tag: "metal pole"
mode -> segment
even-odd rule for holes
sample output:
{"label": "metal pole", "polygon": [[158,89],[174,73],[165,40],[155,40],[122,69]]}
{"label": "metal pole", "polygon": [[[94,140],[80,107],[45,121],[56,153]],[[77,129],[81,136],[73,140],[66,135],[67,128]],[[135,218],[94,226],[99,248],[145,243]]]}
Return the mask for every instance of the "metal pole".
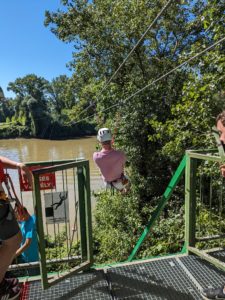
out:
{"label": "metal pole", "polygon": [[186,162],[185,183],[185,241],[186,249],[190,246],[194,247],[195,246],[195,242],[196,220],[196,176],[197,160],[193,158],[190,157],[188,151],[186,151]]}
{"label": "metal pole", "polygon": [[89,162],[87,162],[84,166],[84,170],[85,170],[84,174],[85,178],[85,199],[86,215],[86,219],[87,237],[87,249],[88,259],[92,265],[93,263],[93,252],[92,233],[92,221],[91,202],[90,183],[90,177]]}
{"label": "metal pole", "polygon": [[46,257],[44,241],[44,231],[43,224],[42,211],[41,196],[39,186],[39,175],[33,174],[34,176],[34,192],[35,190],[34,197],[34,206],[36,215],[37,225],[37,232],[39,251],[40,262],[41,262],[40,266],[42,279],[42,283],[43,289],[49,288],[48,287],[47,269],[46,264]]}
{"label": "metal pole", "polygon": [[78,167],[77,169],[78,183],[79,203],[79,208],[80,226],[81,246],[81,251],[82,261],[86,260],[87,258],[87,242],[86,229],[85,206],[85,199],[84,178],[83,167]]}

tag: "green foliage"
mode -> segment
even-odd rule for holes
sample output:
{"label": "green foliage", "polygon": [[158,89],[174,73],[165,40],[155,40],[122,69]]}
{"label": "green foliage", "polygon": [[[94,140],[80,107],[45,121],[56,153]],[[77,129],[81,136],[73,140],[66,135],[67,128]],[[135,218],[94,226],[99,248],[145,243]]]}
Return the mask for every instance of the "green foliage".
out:
{"label": "green foliage", "polygon": [[[224,0],[203,1],[174,1],[147,34],[117,74],[105,88],[106,84],[134,46],[165,3],[164,1],[131,0],[121,1],[93,1],[75,0],[73,1],[64,1],[64,11],[46,12],[45,23],[60,40],[73,43],[76,49],[70,66],[74,71],[72,78],[78,103],[73,106],[68,117],[68,123],[72,120],[78,121],[95,113],[98,126],[110,126],[115,133],[115,145],[126,152],[129,162],[129,174],[132,180],[133,192],[131,197],[136,205],[128,213],[135,212],[139,225],[145,223],[155,204],[162,194],[186,149],[195,148],[210,148],[213,142],[210,132],[216,115],[224,106],[224,46],[221,44],[202,55],[168,76],[151,85],[153,81],[192,57],[224,36]],[[113,200],[111,204],[104,194],[97,201],[103,202],[102,217],[107,216],[108,224],[96,218],[100,225],[96,229],[100,250],[99,261],[107,261],[116,257],[120,259],[124,258],[134,240],[127,242],[130,223],[125,220],[127,230],[122,226],[118,200]],[[170,249],[175,251],[181,247],[179,242],[171,242],[175,237],[169,228],[171,221],[165,217],[160,224],[162,240],[158,244],[154,239],[155,247],[154,254]],[[173,226],[181,228],[179,212],[171,210],[170,215],[174,222]],[[179,199],[183,192],[178,190],[178,196],[172,205],[182,207]],[[165,227],[169,233],[169,245],[163,240]],[[131,95],[146,85],[150,85],[132,98]],[[118,220],[118,225],[110,226],[110,218]],[[145,241],[150,244],[153,250],[154,246],[150,241]],[[147,249],[146,254],[152,255]],[[113,237],[112,242],[108,237]],[[114,202],[116,210],[112,206]],[[137,230],[141,227],[133,227]],[[111,208],[106,210],[107,205]]]}
{"label": "green foliage", "polygon": [[15,123],[11,123],[7,124],[7,123],[0,124],[0,137],[4,139],[5,138],[17,138],[18,136],[25,137],[29,134],[26,127],[20,124],[21,123],[13,122]]}
{"label": "green foliage", "polygon": [[[197,221],[200,227],[200,235],[201,237],[208,236],[208,237],[218,235],[218,234],[223,235],[225,234],[224,225],[224,212],[218,210],[214,208],[213,209],[208,206],[201,203],[200,203],[197,208],[199,212],[198,216]],[[197,248],[205,250],[214,248],[218,247],[222,247],[223,248],[225,246],[224,239],[220,239],[212,240],[197,242],[196,245]]]}
{"label": "green foliage", "polygon": [[[94,109],[96,109],[98,126],[110,125],[117,133],[116,139],[117,145],[124,149],[129,157],[132,181],[141,205],[161,194],[161,189],[165,187],[177,161],[172,161],[160,152],[165,143],[158,133],[158,128],[148,121],[155,118],[163,124],[172,117],[171,107],[182,99],[182,90],[187,78],[186,74],[188,70],[183,68],[132,98],[127,97],[172,68],[184,60],[183,53],[188,53],[195,42],[201,43],[204,39],[205,23],[201,22],[199,15],[203,12],[206,5],[204,1],[191,4],[187,1],[183,2],[173,3],[148,33],[123,67],[105,89],[104,85],[111,77],[143,34],[143,28],[147,28],[150,22],[164,5],[164,1],[154,1],[150,3],[146,0],[136,1],[98,1],[92,2],[75,0],[71,2],[64,2],[65,10],[52,13],[46,12],[45,24],[51,27],[52,32],[63,41],[72,42],[77,46],[71,66],[74,70],[73,81],[76,88],[77,97],[79,104],[74,106],[69,117],[78,120],[91,115]],[[107,108],[113,106],[112,110]]]}
{"label": "green foliage", "polygon": [[166,217],[162,215],[155,225],[153,229],[143,244],[138,255],[139,258],[144,258],[154,256],[166,255],[170,254],[174,254],[181,251],[184,244],[184,209],[185,208],[181,207],[179,212],[174,212],[173,210],[169,210]]}
{"label": "green foliage", "polygon": [[50,84],[49,82],[48,89],[48,101],[51,107],[52,113],[54,113],[55,112],[58,117],[61,113],[63,109],[71,109],[76,102],[76,91],[71,80],[65,75],[61,75],[61,76],[54,78]]}
{"label": "green foliage", "polygon": [[[108,191],[96,194],[97,204],[95,212],[94,240],[95,246],[95,263],[108,263],[119,262],[127,260],[138,240],[158,203],[154,205],[146,205],[144,209],[144,214],[149,218],[143,223],[138,210],[138,200],[132,193],[124,197],[117,193],[112,196]],[[178,195],[177,190],[165,208],[165,209],[147,236],[137,254],[136,258],[143,258],[174,254],[181,251],[184,245],[185,218],[184,213],[184,199],[177,199]],[[215,206],[215,198],[211,205],[204,203],[198,196],[196,214],[197,218],[196,222],[198,231],[197,235],[201,237],[207,236],[211,236],[224,233],[224,228],[223,224],[224,214],[219,208]],[[224,242],[216,240],[199,242],[195,245],[201,249],[207,249],[224,246]],[[217,190],[218,186],[213,186]],[[209,197],[209,193],[206,195]]]}
{"label": "green foliage", "polygon": [[[158,202],[154,205],[146,205],[144,209],[144,213],[147,217],[144,223],[139,212],[139,202],[137,198],[132,192],[125,196],[118,193],[113,194],[112,196],[110,192],[102,192],[95,195],[97,202],[95,213],[94,238],[95,246],[95,263],[109,263],[123,261],[127,260],[127,259],[137,242],[158,203]],[[167,211],[166,215],[162,214],[161,218],[157,222],[151,232],[147,237],[136,257],[143,258],[165,254],[174,253],[180,251],[183,245],[184,235],[184,214],[183,205],[181,202],[178,206],[174,197],[173,199],[167,207]]]}
{"label": "green foliage", "polygon": [[[191,63],[191,68],[187,69],[187,76],[182,89],[182,97],[171,106],[171,114],[166,120],[162,121],[158,116],[149,122],[156,132],[148,138],[151,140],[163,140],[162,154],[174,161],[181,156],[187,148],[209,148],[212,143],[212,139],[210,135],[210,129],[215,123],[216,115],[224,109],[224,90],[225,86],[224,76],[225,62],[224,47],[222,44],[217,46]],[[204,48],[224,36],[225,30],[223,25],[224,17],[223,11],[225,9],[223,1],[213,1],[205,5],[204,10],[201,15],[205,32],[205,36],[202,46],[202,41],[198,41],[192,45],[190,54],[194,55],[198,53],[200,48]],[[184,52],[184,58],[189,56]]]}
{"label": "green foliage", "polygon": [[[57,234],[54,238],[50,236],[46,236],[45,239],[46,245],[45,250],[46,248],[46,259],[49,260],[68,258],[68,251],[70,251],[70,255],[73,256],[80,256],[81,254],[80,245],[77,241],[72,243],[71,248],[68,248],[68,244],[66,228],[64,230]],[[79,259],[77,260],[72,261],[74,262],[60,262],[56,263],[52,262],[51,263],[47,265],[47,268],[48,272],[58,272],[65,271],[79,265],[80,261]]]}
{"label": "green foliage", "polygon": [[123,196],[117,193],[113,195],[109,192],[103,192],[95,195],[97,203],[96,202],[94,235],[96,256],[95,259],[96,263],[100,263],[114,261],[121,261],[126,259],[127,255],[135,244],[137,232],[140,232],[141,221],[140,216],[138,213],[138,203],[137,198],[130,196]]}

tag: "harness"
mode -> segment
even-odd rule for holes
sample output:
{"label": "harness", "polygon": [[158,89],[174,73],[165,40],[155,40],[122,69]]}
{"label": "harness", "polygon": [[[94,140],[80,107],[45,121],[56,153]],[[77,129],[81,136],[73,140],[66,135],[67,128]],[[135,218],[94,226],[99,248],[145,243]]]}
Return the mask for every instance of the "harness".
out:
{"label": "harness", "polygon": [[[120,177],[117,179],[113,181],[107,182],[110,186],[110,187],[113,191],[114,189],[118,190],[122,192],[126,187],[129,183],[129,180],[128,179],[124,174],[123,172]],[[115,185],[117,184],[121,184],[122,186],[122,188],[120,189]]]}
{"label": "harness", "polygon": [[[1,185],[3,182],[7,190],[8,196],[4,191],[0,191],[0,200],[4,200],[8,205],[11,203],[9,202],[15,201],[15,205],[14,212],[20,215],[23,215],[24,211],[24,209],[15,191],[15,189],[11,178],[9,174],[4,172],[4,168],[2,162],[0,162],[0,179]],[[11,206],[8,207],[10,207],[8,214],[6,217],[7,220],[11,220],[12,218],[12,211]],[[13,195],[12,196],[11,189],[13,193]]]}

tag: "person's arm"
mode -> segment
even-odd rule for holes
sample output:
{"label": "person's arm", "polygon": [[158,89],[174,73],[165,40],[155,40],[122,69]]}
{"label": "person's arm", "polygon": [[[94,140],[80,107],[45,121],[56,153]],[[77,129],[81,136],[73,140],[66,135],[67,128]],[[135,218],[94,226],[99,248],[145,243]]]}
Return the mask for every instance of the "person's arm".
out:
{"label": "person's arm", "polygon": [[32,187],[33,179],[32,173],[30,171],[28,167],[24,164],[23,163],[14,161],[2,156],[0,156],[0,160],[2,163],[4,168],[14,169],[18,169],[21,173],[22,179],[24,182],[28,182],[31,187]]}
{"label": "person's arm", "polygon": [[28,248],[29,248],[30,245],[32,241],[32,238],[28,238],[24,241],[26,242],[16,251],[15,257],[19,256],[20,255]]}
{"label": "person's arm", "polygon": [[15,161],[9,159],[3,156],[0,156],[0,160],[3,164],[4,168],[17,169],[18,167],[18,165],[19,163]]}
{"label": "person's arm", "polygon": [[99,160],[99,153],[98,152],[94,152],[93,156],[93,160],[97,167],[99,168],[99,162],[98,164]]}

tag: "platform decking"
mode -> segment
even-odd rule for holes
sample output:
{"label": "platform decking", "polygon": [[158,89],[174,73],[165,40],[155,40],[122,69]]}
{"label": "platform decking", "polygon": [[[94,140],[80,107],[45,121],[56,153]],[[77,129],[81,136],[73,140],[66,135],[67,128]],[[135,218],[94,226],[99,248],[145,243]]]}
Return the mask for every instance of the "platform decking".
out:
{"label": "platform decking", "polygon": [[[209,287],[216,287],[225,283],[225,273],[216,268],[209,263],[194,255],[185,255],[181,256],[165,257],[162,259],[155,259],[146,261],[142,261],[111,267],[105,269],[89,271],[74,275],[67,279],[44,291],[42,290],[40,281],[25,282],[20,300],[32,300],[37,299],[42,300],[58,299],[56,300],[74,299],[78,300],[125,299],[131,299],[135,300],[142,299],[163,300],[161,299],[176,300],[203,299],[200,292],[203,289]],[[225,254],[220,252],[220,257],[224,258]]]}

